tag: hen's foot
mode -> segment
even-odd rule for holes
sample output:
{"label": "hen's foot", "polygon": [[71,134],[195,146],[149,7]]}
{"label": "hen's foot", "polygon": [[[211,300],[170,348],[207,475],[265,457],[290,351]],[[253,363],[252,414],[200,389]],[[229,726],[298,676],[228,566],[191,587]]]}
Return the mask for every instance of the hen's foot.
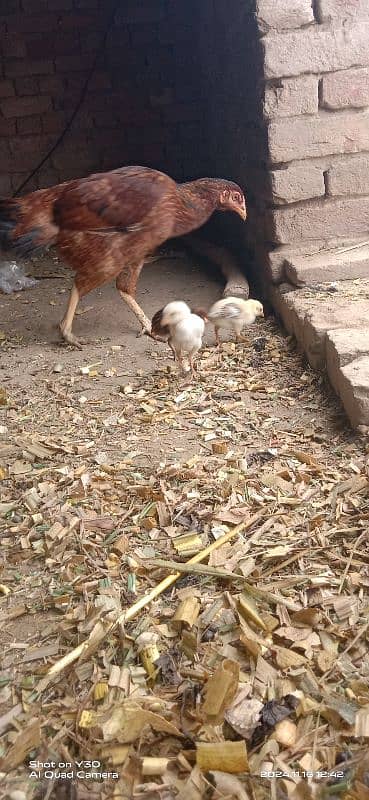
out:
{"label": "hen's foot", "polygon": [[60,327],[61,334],[65,342],[79,349],[83,349],[83,345],[84,343],[83,341],[78,339],[72,332],[68,331],[64,331]]}
{"label": "hen's foot", "polygon": [[145,323],[142,323],[142,329],[136,334],[136,338],[139,338],[143,336],[147,336],[155,340],[158,340],[158,337],[154,336],[151,332],[151,323],[148,319]]}

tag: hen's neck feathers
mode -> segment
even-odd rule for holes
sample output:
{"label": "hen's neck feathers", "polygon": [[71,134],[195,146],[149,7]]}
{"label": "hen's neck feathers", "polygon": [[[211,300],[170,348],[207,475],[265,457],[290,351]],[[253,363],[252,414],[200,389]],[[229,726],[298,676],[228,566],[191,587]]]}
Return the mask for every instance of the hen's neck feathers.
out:
{"label": "hen's neck feathers", "polygon": [[220,191],[216,181],[212,181],[209,179],[200,179],[195,181],[177,185],[174,229],[172,236],[178,236],[183,235],[199,227],[205,223],[216,209],[219,202],[219,195]]}

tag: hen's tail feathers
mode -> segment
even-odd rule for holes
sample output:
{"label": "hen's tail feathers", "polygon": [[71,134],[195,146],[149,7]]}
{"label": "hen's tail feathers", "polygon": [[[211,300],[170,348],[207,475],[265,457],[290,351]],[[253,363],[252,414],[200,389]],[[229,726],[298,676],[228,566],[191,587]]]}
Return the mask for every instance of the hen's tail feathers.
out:
{"label": "hen's tail feathers", "polygon": [[37,254],[56,241],[58,229],[53,220],[53,209],[55,198],[55,187],[51,189],[40,190],[20,198],[14,199],[10,198],[0,199],[0,245],[5,250],[12,249],[18,257],[25,257]]}

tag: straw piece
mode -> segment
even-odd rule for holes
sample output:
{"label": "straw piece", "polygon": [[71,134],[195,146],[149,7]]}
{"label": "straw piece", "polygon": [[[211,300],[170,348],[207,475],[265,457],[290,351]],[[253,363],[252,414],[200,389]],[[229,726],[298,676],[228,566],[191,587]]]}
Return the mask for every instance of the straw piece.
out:
{"label": "straw piece", "polygon": [[[89,655],[97,649],[106,636],[118,627],[129,621],[174,583],[175,583],[182,574],[177,572],[168,576],[164,579],[146,595],[141,598],[137,601],[129,608],[121,613],[114,622],[110,623],[104,630],[102,625],[99,635],[95,634],[93,645],[92,647],[89,638],[72,650],[56,662],[47,672],[46,678],[52,678],[58,675],[67,667],[88,651]],[[188,563],[198,563],[202,561],[215,550],[228,542],[241,532],[250,528],[260,517],[260,512],[258,512],[247,521],[244,521],[191,558]],[[42,685],[42,689],[46,688],[47,682],[43,680]]]}

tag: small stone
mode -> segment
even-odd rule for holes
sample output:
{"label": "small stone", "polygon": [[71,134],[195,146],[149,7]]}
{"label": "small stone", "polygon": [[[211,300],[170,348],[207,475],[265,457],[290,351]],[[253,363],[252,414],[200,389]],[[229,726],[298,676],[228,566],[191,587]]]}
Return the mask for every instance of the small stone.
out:
{"label": "small stone", "polygon": [[53,369],[53,373],[61,373],[63,369],[63,365],[59,362],[58,362],[54,364]]}
{"label": "small stone", "polygon": [[284,719],[276,724],[274,732],[272,738],[273,738],[284,747],[292,747],[296,741],[297,735],[297,728],[294,722],[288,719]]}
{"label": "small stone", "polygon": [[14,790],[10,792],[9,796],[9,800],[26,800],[26,795],[24,791],[20,790]]}

